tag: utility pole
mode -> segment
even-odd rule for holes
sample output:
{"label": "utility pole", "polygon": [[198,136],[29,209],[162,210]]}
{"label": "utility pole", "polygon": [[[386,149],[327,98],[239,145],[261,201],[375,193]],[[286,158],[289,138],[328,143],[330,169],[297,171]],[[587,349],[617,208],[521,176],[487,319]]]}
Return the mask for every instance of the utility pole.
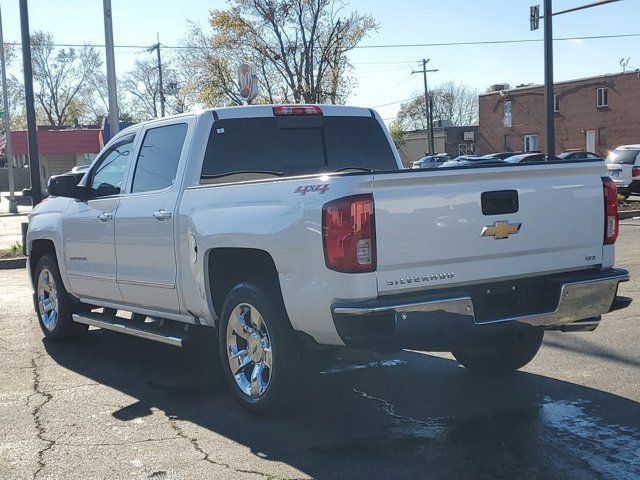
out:
{"label": "utility pole", "polygon": [[34,101],[32,64],[27,0],[19,0],[20,11],[21,33],[25,97],[29,155],[29,162],[31,185],[31,197],[33,206],[37,205],[42,199],[42,193],[40,175],[40,167],[38,153],[36,119]]}
{"label": "utility pole", "polygon": [[6,64],[1,12],[0,13],[0,62],[2,79],[4,116],[5,144],[5,152],[8,165],[9,207],[8,212],[14,214],[18,213],[15,195],[14,166],[11,142],[10,122],[7,77],[6,74]]}
{"label": "utility pole", "polygon": [[105,45],[108,91],[109,114],[110,136],[112,138],[119,132],[119,112],[117,98],[117,89],[115,67],[113,34],[111,0],[103,0],[104,21],[105,35]]}
{"label": "utility pole", "polygon": [[162,66],[160,49],[159,34],[157,34],[157,43],[149,48],[149,52],[156,50],[157,54],[157,62],[159,78],[159,93],[160,97],[161,117],[165,117],[165,100],[163,83],[162,70]]}
{"label": "utility pole", "polygon": [[545,97],[546,133],[546,151],[547,159],[550,160],[555,157],[555,136],[554,113],[554,86],[553,63],[553,47],[552,24],[552,0],[544,0],[544,53],[545,57],[544,64],[545,88]]}
{"label": "utility pole", "polygon": [[427,125],[429,140],[427,147],[429,154],[435,154],[435,146],[433,129],[432,104],[428,90],[427,77],[427,72],[437,72],[439,69],[433,69],[427,70],[426,66],[430,59],[422,59],[422,70],[412,71],[412,74],[421,73],[423,74],[425,105],[425,114],[427,118]]}

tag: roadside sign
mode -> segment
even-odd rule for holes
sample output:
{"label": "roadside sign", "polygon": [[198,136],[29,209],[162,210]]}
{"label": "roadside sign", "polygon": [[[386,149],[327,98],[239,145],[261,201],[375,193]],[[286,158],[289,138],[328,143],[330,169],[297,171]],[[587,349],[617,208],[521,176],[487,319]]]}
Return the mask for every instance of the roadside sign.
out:
{"label": "roadside sign", "polygon": [[530,30],[537,30],[539,27],[540,11],[540,7],[539,5],[535,5],[530,7]]}
{"label": "roadside sign", "polygon": [[240,97],[249,103],[258,95],[258,84],[256,70],[256,66],[254,63],[246,62],[240,65],[238,69],[238,83],[240,91]]}

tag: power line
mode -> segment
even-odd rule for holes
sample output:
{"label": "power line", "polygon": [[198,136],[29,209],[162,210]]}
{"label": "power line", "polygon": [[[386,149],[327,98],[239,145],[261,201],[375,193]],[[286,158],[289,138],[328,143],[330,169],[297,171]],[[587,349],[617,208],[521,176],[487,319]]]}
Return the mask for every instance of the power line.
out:
{"label": "power line", "polygon": [[[384,44],[364,45],[356,46],[355,49],[397,48],[439,47],[450,46],[463,46],[486,45],[533,43],[538,43],[543,42],[543,39],[505,39],[501,40],[472,41],[460,42],[421,43],[411,44]],[[587,40],[608,39],[623,38],[640,37],[640,33],[629,33],[625,34],[597,35],[585,36],[563,37],[554,38],[553,41],[564,41]],[[63,44],[51,44],[55,47],[64,48],[91,46],[98,48],[104,48],[105,44],[93,44],[87,43],[79,44],[65,43]],[[180,45],[167,45],[161,44],[162,48],[178,50],[191,49],[206,49],[209,47],[199,47]],[[115,48],[148,49],[150,45],[114,45]],[[6,42],[6,44],[16,46],[21,46],[21,42]]]}
{"label": "power line", "polygon": [[[508,39],[506,40],[472,41],[462,42],[447,42],[435,43],[413,44],[389,44],[367,45],[357,46],[353,48],[360,49],[385,48],[402,48],[425,47],[458,46],[488,45],[503,44],[532,43],[538,43],[543,42],[543,39]],[[631,33],[627,34],[600,35],[586,36],[564,37],[553,38],[554,41],[588,40],[597,39],[625,38],[634,37],[640,37],[640,33]]]}
{"label": "power line", "polygon": [[410,97],[410,98],[405,99],[388,103],[384,104],[378,105],[373,106],[372,108],[377,108],[394,105],[400,103],[407,102],[405,101],[413,100],[414,97]]}

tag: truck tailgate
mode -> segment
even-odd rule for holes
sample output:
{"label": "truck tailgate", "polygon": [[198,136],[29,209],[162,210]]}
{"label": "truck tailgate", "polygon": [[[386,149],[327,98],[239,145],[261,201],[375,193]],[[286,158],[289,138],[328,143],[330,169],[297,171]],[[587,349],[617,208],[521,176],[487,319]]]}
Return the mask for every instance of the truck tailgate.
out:
{"label": "truck tailgate", "polygon": [[[505,166],[487,168],[416,170],[376,174],[373,183],[377,250],[378,292],[388,293],[486,281],[577,269],[602,264],[604,212],[602,176],[606,175],[603,162],[576,163]],[[517,193],[517,212],[502,200]],[[507,192],[484,195],[485,213],[483,213],[483,192]]]}

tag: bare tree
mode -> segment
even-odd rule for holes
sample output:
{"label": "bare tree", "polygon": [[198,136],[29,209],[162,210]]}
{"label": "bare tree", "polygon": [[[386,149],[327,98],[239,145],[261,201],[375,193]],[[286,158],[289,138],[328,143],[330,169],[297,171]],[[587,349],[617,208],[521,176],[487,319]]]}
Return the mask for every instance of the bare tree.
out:
{"label": "bare tree", "polygon": [[377,25],[372,16],[345,12],[346,4],[340,0],[230,0],[227,10],[212,10],[210,18],[212,32],[209,37],[197,28],[191,30],[185,45],[195,47],[189,50],[200,77],[210,78],[199,94],[200,98],[240,104],[235,83],[235,68],[243,61],[249,60],[256,63],[263,93],[260,101],[274,101],[320,103],[344,103],[355,83],[349,74],[351,66],[346,55]]}
{"label": "bare tree", "polygon": [[[478,92],[466,85],[451,81],[442,84],[430,91],[433,107],[433,120],[448,120],[455,126],[471,125],[478,122]],[[427,118],[425,110],[425,103],[424,94],[415,94],[413,99],[401,105],[397,118],[405,130],[427,129]]]}
{"label": "bare tree", "polygon": [[34,94],[39,107],[41,121],[46,121],[51,125],[62,126],[85,118],[88,112],[87,105],[84,101],[83,90],[90,88],[91,83],[100,70],[103,61],[93,46],[86,45],[78,50],[74,48],[64,49],[56,49],[52,35],[38,30],[31,36],[34,82]]}
{"label": "bare tree", "polygon": [[146,120],[158,117],[160,94],[158,86],[158,72],[157,65],[152,59],[136,59],[134,63],[134,67],[124,75],[122,83],[122,92],[130,98],[134,118],[141,120]]}
{"label": "bare tree", "polygon": [[[122,103],[125,109],[135,120],[142,121],[158,117],[160,110],[160,99],[159,76],[157,62],[151,58],[136,59],[133,68],[124,75],[119,87],[123,97]],[[181,86],[182,82],[175,70],[170,67],[170,62],[163,63],[163,80],[165,92],[165,106],[167,114],[176,114],[186,112],[191,104],[188,94]]]}

